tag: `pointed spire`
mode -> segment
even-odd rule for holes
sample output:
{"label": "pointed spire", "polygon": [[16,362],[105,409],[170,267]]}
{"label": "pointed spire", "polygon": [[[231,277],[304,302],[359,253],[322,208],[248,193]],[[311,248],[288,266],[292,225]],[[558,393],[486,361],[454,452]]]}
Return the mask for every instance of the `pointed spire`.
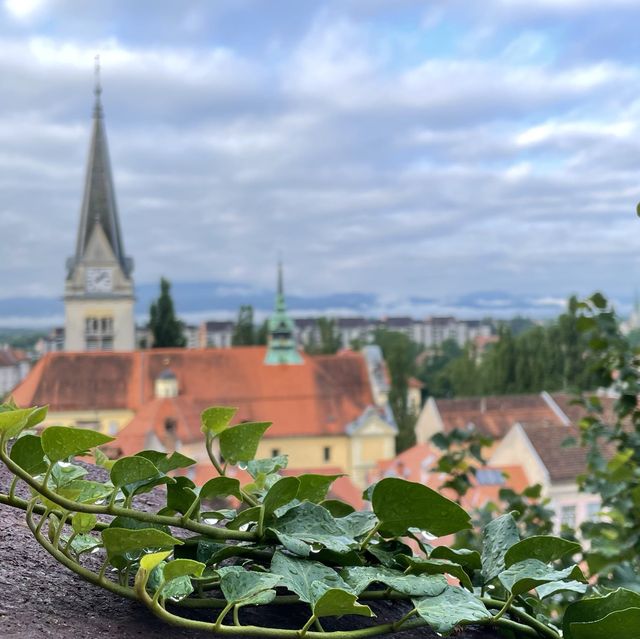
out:
{"label": "pointed spire", "polygon": [[94,75],[95,79],[94,92],[95,97],[94,110],[94,118],[103,118],[103,113],[101,99],[102,90],[100,74],[101,67],[100,66],[100,55],[96,54],[94,58]]}
{"label": "pointed spire", "polygon": [[133,268],[133,261],[125,256],[120,227],[107,142],[101,98],[102,90],[100,74],[100,58],[96,55],[94,68],[95,80],[94,90],[95,100],[93,112],[93,121],[89,153],[87,164],[83,198],[77,239],[75,256],[68,261],[69,277],[75,265],[82,260],[95,227],[101,226],[113,251],[115,257],[121,265],[125,276],[129,276]]}
{"label": "pointed spire", "polygon": [[279,257],[277,271],[277,289],[274,312],[268,320],[268,347],[264,362],[268,364],[302,364],[303,360],[297,349],[295,337],[295,324],[286,312],[286,302],[284,294],[282,259]]}

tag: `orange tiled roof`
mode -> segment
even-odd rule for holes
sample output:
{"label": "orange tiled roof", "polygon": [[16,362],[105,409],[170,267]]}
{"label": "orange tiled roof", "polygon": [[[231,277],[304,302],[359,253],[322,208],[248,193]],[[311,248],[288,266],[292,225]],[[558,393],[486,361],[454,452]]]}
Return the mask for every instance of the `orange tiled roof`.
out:
{"label": "orange tiled roof", "polygon": [[[178,434],[183,441],[192,441],[199,437],[199,413],[209,405],[236,406],[238,410],[236,421],[272,421],[273,425],[266,434],[271,437],[343,434],[346,426],[360,416],[367,407],[374,405],[365,359],[360,353],[343,353],[338,356],[303,356],[303,365],[268,366],[264,364],[265,347],[240,347],[225,349],[158,349],[128,352],[49,353],[43,357],[13,394],[18,405],[49,405],[52,411],[127,409],[137,414],[120,435],[135,441],[151,429],[158,431],[168,416],[176,421]],[[154,380],[167,368],[176,374],[181,395],[173,399],[155,399]],[[132,442],[124,448],[134,447]]]}
{"label": "orange tiled roof", "polygon": [[[440,486],[446,481],[446,474],[432,471],[441,453],[438,449],[428,444],[418,444],[400,454],[392,459],[378,462],[369,479],[370,484],[388,476],[400,477],[411,481],[421,483],[435,490],[439,490]],[[468,509],[477,508],[490,501],[499,502],[499,490],[506,487],[511,488],[519,492],[528,486],[529,482],[523,468],[519,465],[497,466],[492,465],[478,468],[483,471],[497,471],[506,475],[503,482],[481,481],[477,478],[473,479],[473,484],[462,500],[462,506]],[[451,491],[443,490],[443,494],[450,498],[456,497]]]}
{"label": "orange tiled roof", "polygon": [[541,395],[537,394],[529,395],[493,396],[463,399],[439,399],[435,401],[443,423],[445,432],[450,432],[456,428],[463,429],[467,428],[469,424],[474,424],[477,430],[483,434],[499,439],[503,437],[515,423],[528,421],[543,422],[547,421],[552,424],[561,424],[560,419]]}

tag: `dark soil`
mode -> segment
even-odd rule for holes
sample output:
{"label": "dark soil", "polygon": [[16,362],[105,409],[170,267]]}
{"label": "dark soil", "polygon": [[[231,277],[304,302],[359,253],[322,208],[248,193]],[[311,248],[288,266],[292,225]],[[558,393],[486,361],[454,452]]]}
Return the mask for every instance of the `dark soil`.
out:
{"label": "dark soil", "polygon": [[[175,639],[199,639],[212,637],[210,633],[192,632],[169,626],[157,619],[141,604],[128,600],[89,584],[60,564],[36,543],[24,521],[24,511],[0,505],[0,638],[40,639],[48,637],[82,639],[135,639],[166,636]],[[240,620],[248,625],[300,628],[308,618],[308,608],[303,606],[244,608]],[[399,608],[402,602],[382,602],[374,607],[378,623],[392,621],[401,616]],[[400,639],[429,639],[437,635],[426,629],[395,633],[392,637]],[[498,635],[481,631],[466,630],[454,636],[458,639],[497,639]],[[353,619],[345,619],[325,624],[325,630],[354,628]],[[0,462],[0,492],[7,493],[10,475]],[[161,495],[146,497],[148,505],[158,505]],[[210,622],[215,613],[202,613],[196,617]],[[17,493],[24,497],[28,496],[21,486]]]}

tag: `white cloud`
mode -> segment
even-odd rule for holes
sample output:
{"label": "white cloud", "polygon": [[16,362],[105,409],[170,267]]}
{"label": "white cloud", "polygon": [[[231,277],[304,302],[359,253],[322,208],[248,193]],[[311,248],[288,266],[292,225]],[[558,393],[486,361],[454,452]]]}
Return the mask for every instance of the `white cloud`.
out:
{"label": "white cloud", "polygon": [[30,20],[43,11],[46,6],[50,4],[50,0],[5,0],[4,3],[5,10],[14,18],[20,21],[26,21]]}

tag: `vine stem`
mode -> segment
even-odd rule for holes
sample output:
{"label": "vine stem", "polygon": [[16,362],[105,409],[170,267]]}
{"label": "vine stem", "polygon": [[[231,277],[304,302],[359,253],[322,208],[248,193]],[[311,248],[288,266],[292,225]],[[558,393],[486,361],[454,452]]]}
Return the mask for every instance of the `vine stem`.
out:
{"label": "vine stem", "polygon": [[33,522],[32,509],[27,511],[26,522],[37,542],[60,563],[74,572],[87,581],[96,585],[101,586],[110,591],[130,599],[137,599],[133,588],[119,586],[119,585],[107,580],[100,582],[97,574],[82,566],[68,557],[58,549],[55,548],[48,540],[38,533],[36,535],[36,524]]}
{"label": "vine stem", "polygon": [[[561,639],[561,635],[556,632],[539,621],[534,617],[522,610],[516,607],[511,607],[509,611],[510,615],[514,616],[536,630],[539,635],[542,635],[551,639]],[[504,601],[486,597],[481,597],[481,601],[486,605],[495,608],[500,609],[505,605]],[[498,619],[499,623],[502,624],[508,620],[502,619]]]}
{"label": "vine stem", "polygon": [[17,486],[19,479],[17,476],[14,476],[11,482],[9,489],[8,498],[12,500],[15,496],[15,490]]}
{"label": "vine stem", "polygon": [[406,621],[416,614],[417,614],[417,610],[414,608],[396,622],[394,624],[394,630],[396,630],[400,628]]}
{"label": "vine stem", "polygon": [[248,531],[238,531],[216,527],[189,520],[183,524],[181,517],[158,515],[112,505],[106,505],[84,504],[62,497],[48,488],[45,484],[38,482],[6,455],[6,451],[0,447],[0,458],[13,474],[21,478],[38,493],[63,509],[78,512],[128,517],[145,522],[178,527],[182,527],[193,532],[205,535],[213,539],[247,541],[252,541],[256,539],[255,533]]}
{"label": "vine stem", "polygon": [[221,625],[223,620],[226,615],[234,606],[233,602],[226,604],[226,606],[222,610],[218,616],[214,624],[214,632],[217,632]]}
{"label": "vine stem", "polygon": [[[226,476],[226,471],[227,463],[223,467],[213,452],[213,442],[215,438],[208,434],[207,434],[205,447],[209,458],[216,470],[220,476]],[[261,505],[258,501],[240,487],[240,494],[243,502],[253,507]]]}
{"label": "vine stem", "polygon": [[317,618],[314,613],[310,618],[305,624],[298,632],[298,636],[301,638],[305,636],[308,630],[311,626],[317,619]]}
{"label": "vine stem", "polygon": [[515,595],[511,594],[510,595],[500,610],[493,617],[494,622],[499,620],[509,609],[512,603]]}
{"label": "vine stem", "polygon": [[[0,504],[2,504],[26,511],[28,508],[30,502],[22,498],[1,493],[0,494]],[[41,504],[35,504],[31,512],[38,514],[43,514],[47,508]],[[98,531],[104,530],[108,527],[108,523],[102,522],[97,522],[94,529]],[[53,513],[61,517],[63,511],[54,510]]]}
{"label": "vine stem", "polygon": [[[259,637],[263,639],[300,639],[300,630],[296,630],[250,626],[228,626],[221,624],[216,627],[216,623],[207,622],[180,617],[153,603],[152,599],[146,591],[146,585],[149,574],[141,569],[136,576],[135,589],[139,600],[145,605],[158,617],[168,623],[192,630],[196,630],[244,639],[249,636]],[[381,634],[394,632],[393,622],[370,627],[348,631],[331,631],[325,632],[309,631],[305,634],[306,639],[365,639]],[[428,625],[424,620],[420,619],[405,623],[404,629],[424,627]]]}
{"label": "vine stem", "polygon": [[381,526],[381,522],[378,522],[370,532],[366,536],[363,540],[360,546],[360,551],[365,550],[367,546],[373,537],[378,531]]}

